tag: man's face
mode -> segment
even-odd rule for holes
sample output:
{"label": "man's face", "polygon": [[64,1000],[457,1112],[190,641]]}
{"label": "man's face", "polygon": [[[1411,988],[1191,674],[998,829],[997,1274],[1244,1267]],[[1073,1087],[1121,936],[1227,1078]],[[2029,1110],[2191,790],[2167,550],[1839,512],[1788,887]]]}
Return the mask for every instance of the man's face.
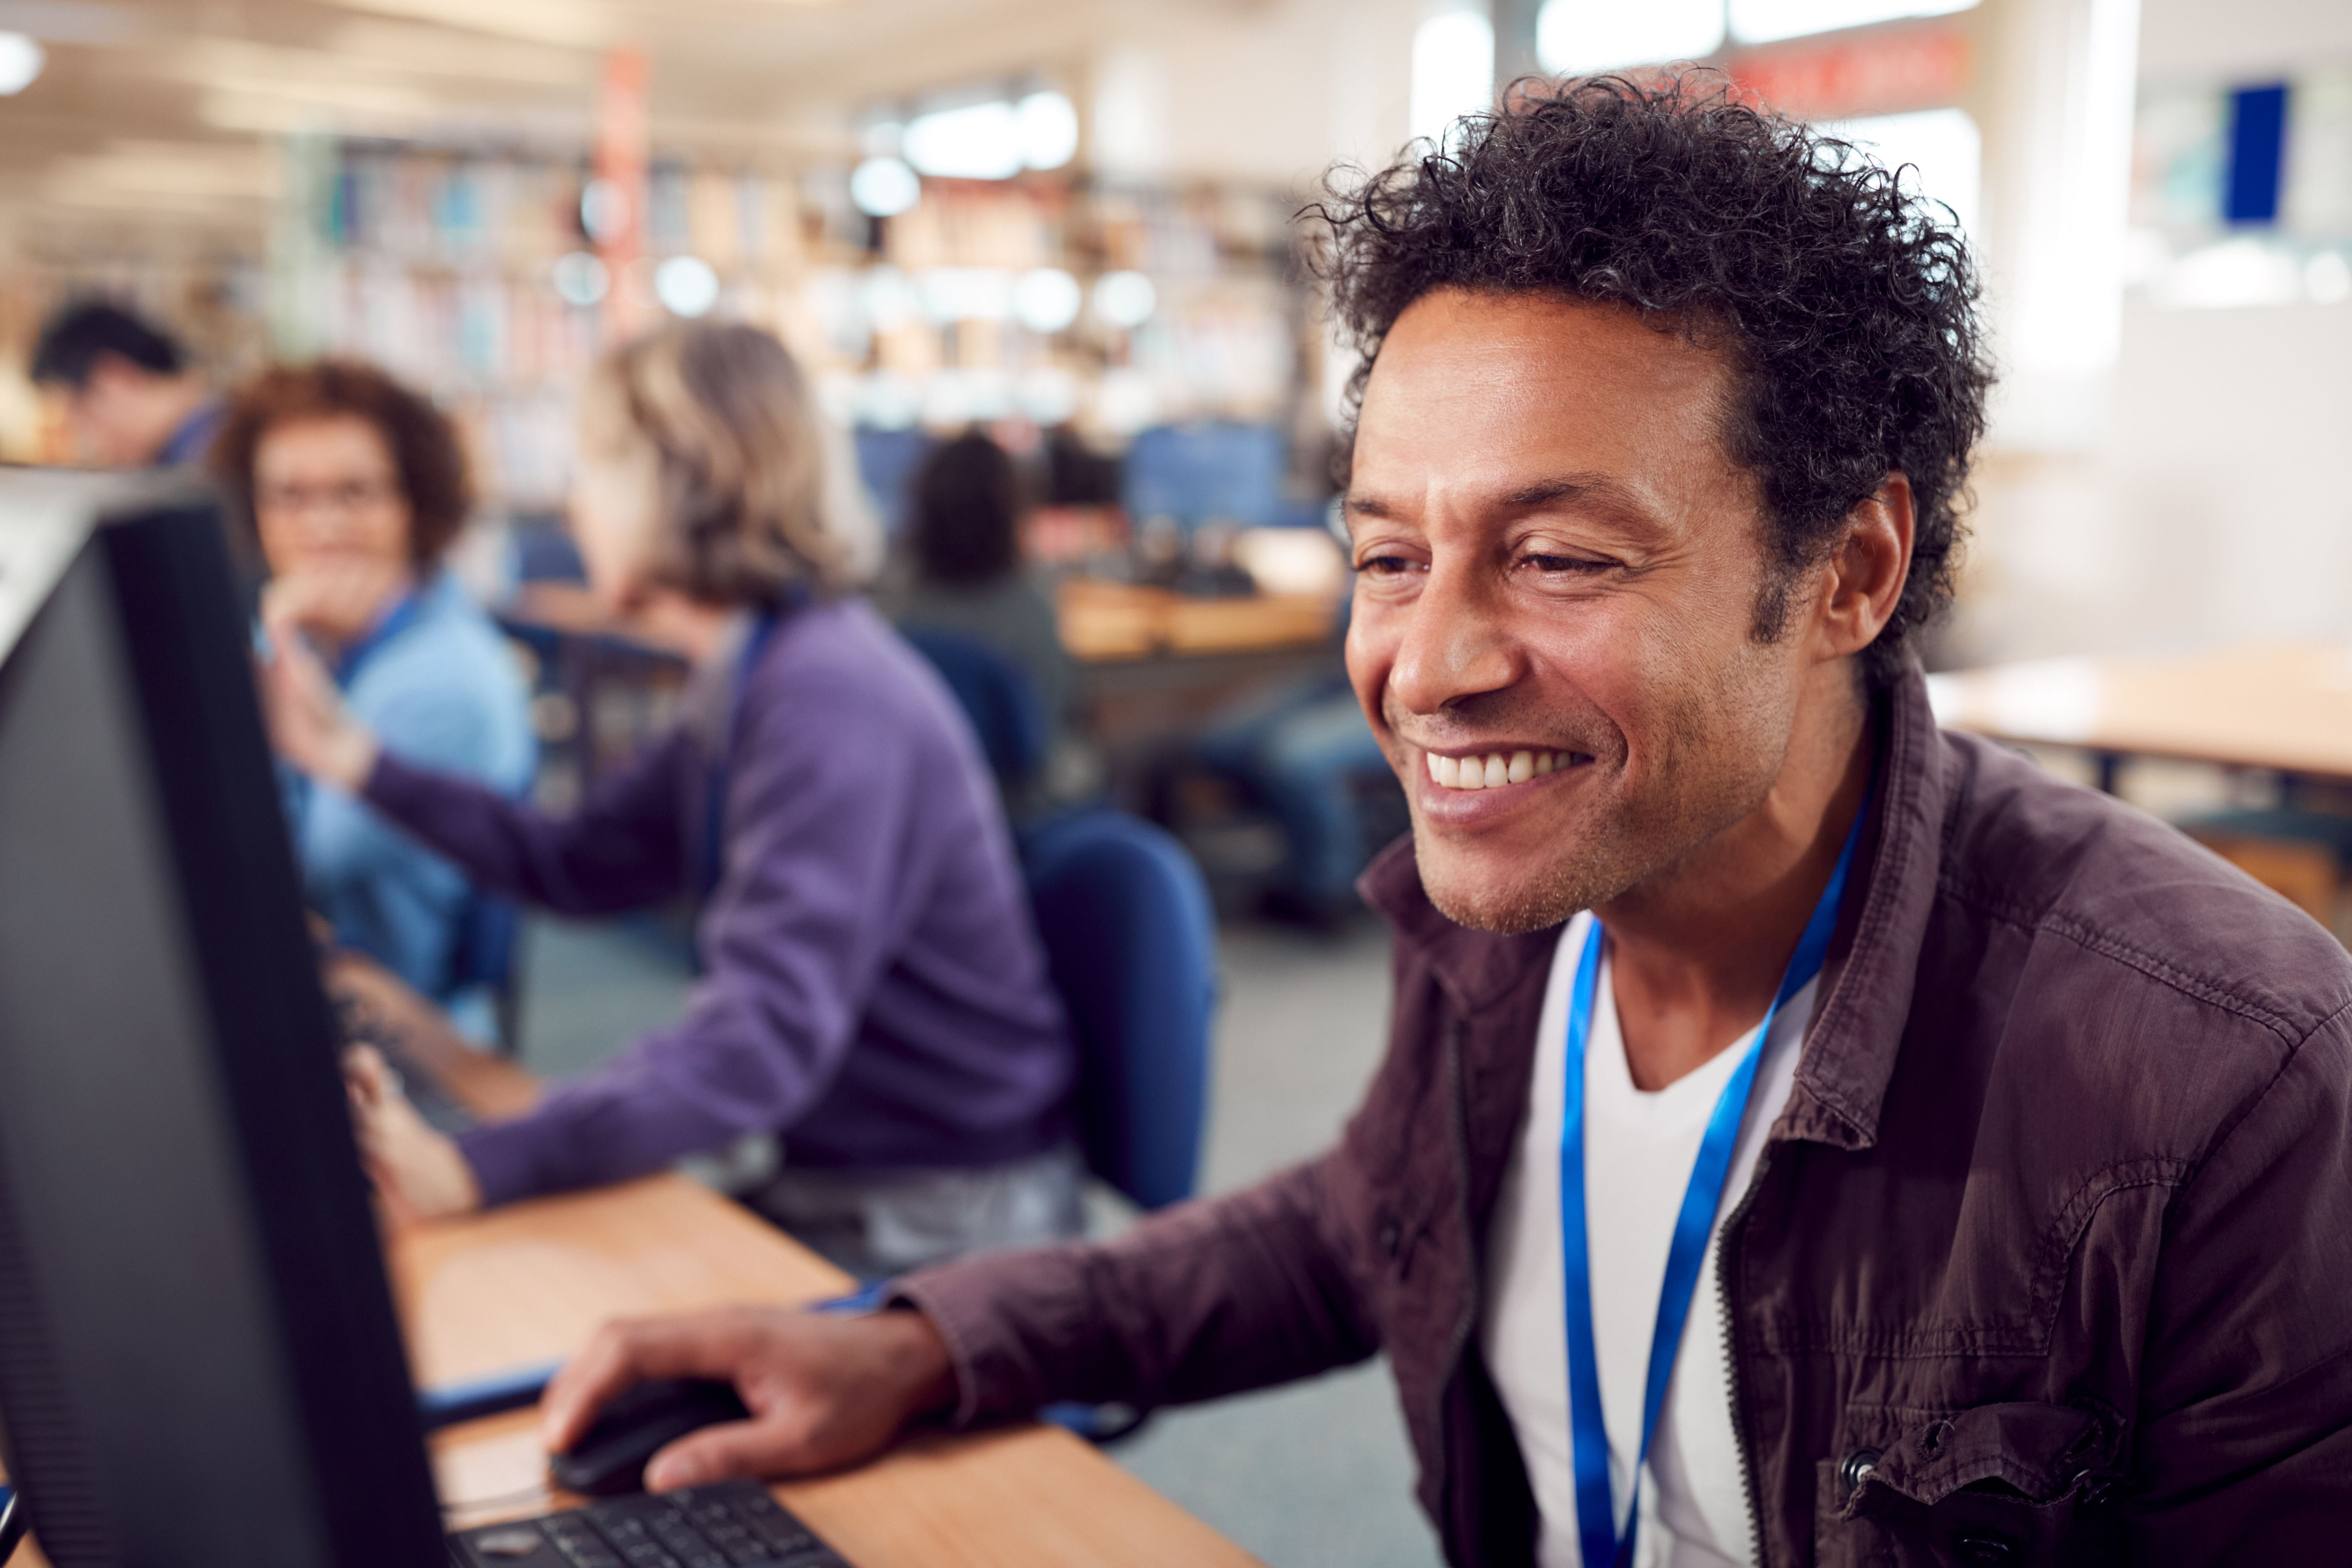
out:
{"label": "man's face", "polygon": [[1759,643],[1754,632],[1766,565],[1755,479],[1727,456],[1720,429],[1732,383],[1723,359],[1623,310],[1541,295],[1440,291],[1406,310],[1385,339],[1363,400],[1347,510],[1359,574],[1346,658],[1356,690],[1410,799],[1421,878],[1435,906],[1460,923],[1499,931],[1534,931],[1612,900],[1676,863],[1761,804],[1787,753],[1807,653],[1801,637]]}
{"label": "man's face", "polygon": [[171,425],[163,412],[159,385],[166,380],[110,353],[99,355],[83,384],[64,394],[63,409],[78,462],[106,468],[138,468],[152,463],[171,434]]}

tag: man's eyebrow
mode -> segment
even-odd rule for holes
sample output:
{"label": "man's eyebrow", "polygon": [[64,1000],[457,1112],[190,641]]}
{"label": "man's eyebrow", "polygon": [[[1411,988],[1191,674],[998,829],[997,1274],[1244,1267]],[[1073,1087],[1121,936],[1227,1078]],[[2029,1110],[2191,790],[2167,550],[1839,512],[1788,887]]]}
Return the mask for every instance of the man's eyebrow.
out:
{"label": "man's eyebrow", "polygon": [[1633,509],[1635,503],[1632,493],[1614,479],[1602,474],[1579,473],[1536,481],[1511,491],[1500,498],[1502,505],[1516,510],[1532,508],[1557,500],[1587,501],[1613,509]]}
{"label": "man's eyebrow", "polygon": [[1395,506],[1377,496],[1350,491],[1341,499],[1343,514],[1388,519],[1398,515]]}

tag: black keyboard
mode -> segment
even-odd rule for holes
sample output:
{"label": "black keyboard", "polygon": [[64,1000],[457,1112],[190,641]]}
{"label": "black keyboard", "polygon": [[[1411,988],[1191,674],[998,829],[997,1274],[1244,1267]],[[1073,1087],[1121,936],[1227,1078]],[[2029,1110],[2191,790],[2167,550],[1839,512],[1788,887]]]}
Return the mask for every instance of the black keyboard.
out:
{"label": "black keyboard", "polygon": [[457,1532],[450,1537],[454,1563],[460,1568],[850,1568],[846,1562],[756,1482],[740,1480],[657,1495],[640,1494],[596,1502],[583,1509]]}

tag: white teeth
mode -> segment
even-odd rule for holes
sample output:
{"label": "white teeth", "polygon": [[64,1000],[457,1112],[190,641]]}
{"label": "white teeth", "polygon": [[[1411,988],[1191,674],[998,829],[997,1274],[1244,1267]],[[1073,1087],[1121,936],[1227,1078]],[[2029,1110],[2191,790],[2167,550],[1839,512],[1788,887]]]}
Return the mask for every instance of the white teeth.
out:
{"label": "white teeth", "polygon": [[1432,752],[1424,753],[1432,781],[1442,787],[1467,790],[1499,787],[1544,776],[1571,767],[1574,752],[1519,750],[1513,752],[1456,758]]}

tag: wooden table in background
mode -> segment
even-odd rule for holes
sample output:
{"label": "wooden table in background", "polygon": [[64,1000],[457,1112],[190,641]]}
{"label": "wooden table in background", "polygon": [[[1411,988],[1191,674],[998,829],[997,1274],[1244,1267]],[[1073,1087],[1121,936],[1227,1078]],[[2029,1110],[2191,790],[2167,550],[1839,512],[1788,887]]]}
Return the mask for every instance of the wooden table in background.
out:
{"label": "wooden table in background", "polygon": [[[390,1237],[386,1252],[415,1374],[423,1384],[448,1384],[571,1354],[609,1318],[743,1303],[793,1305],[837,1296],[853,1284],[845,1275],[745,1210],[679,1177],[666,1175],[403,1230]],[[860,1568],[1077,1568],[1081,1565],[1248,1564],[1255,1560],[1072,1436],[1050,1426],[1025,1425],[980,1435],[927,1435],[853,1472],[778,1485],[774,1492]],[[488,1115],[511,1115],[536,1098],[535,1081],[511,1063],[478,1054],[450,1035],[428,1005],[364,959],[335,964],[330,979],[392,1024],[414,1068],[432,1071],[452,1093]],[[501,1506],[456,1512],[452,1525],[469,1526],[564,1505],[570,1499],[517,1496],[545,1478],[533,1411],[452,1427],[433,1443],[444,1500],[499,1499]]]}
{"label": "wooden table in background", "polygon": [[1929,677],[1936,717],[1946,726],[2019,742],[2081,749],[2101,759],[2103,781],[2112,785],[2115,759],[2145,756],[2269,770],[2299,778],[2352,781],[2352,645],[2330,642],[2260,644],[2179,658],[2157,659],[2053,659]]}

